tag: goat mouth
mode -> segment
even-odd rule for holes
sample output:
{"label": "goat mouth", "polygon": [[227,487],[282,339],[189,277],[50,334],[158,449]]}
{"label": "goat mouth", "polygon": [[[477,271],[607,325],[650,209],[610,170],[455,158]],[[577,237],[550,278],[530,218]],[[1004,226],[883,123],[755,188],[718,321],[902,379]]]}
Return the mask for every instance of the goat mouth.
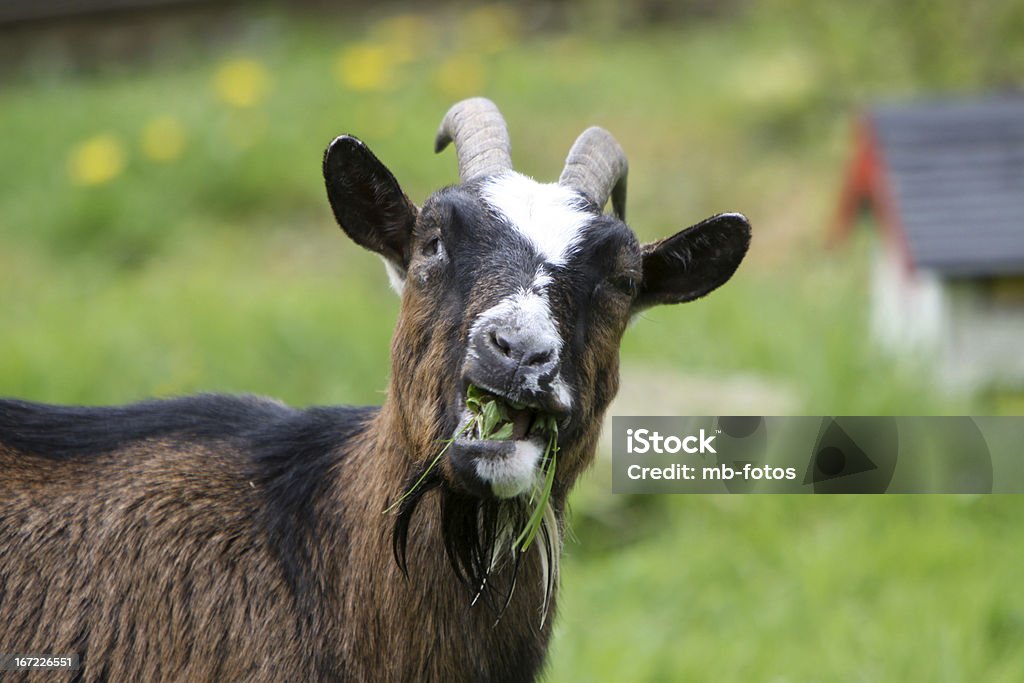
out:
{"label": "goat mouth", "polygon": [[555,416],[536,405],[523,404],[501,394],[468,382],[463,398],[464,408],[460,425],[450,443],[449,459],[457,486],[470,493],[483,498],[513,499],[535,490],[551,453],[557,452],[558,422]]}
{"label": "goat mouth", "polygon": [[472,440],[517,441],[531,440],[544,441],[550,437],[559,416],[545,410],[537,403],[521,403],[507,396],[472,383],[467,383],[463,401],[465,408],[462,431],[458,436],[459,439]]}

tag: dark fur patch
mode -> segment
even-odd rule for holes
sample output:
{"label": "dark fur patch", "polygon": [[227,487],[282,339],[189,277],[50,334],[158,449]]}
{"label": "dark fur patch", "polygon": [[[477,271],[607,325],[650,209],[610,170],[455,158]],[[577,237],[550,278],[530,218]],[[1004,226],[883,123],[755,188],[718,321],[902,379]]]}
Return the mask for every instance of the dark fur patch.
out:
{"label": "dark fur patch", "polygon": [[[409,530],[413,516],[427,494],[436,489],[441,497],[441,534],[445,553],[457,578],[473,596],[473,602],[482,601],[499,620],[511,600],[518,576],[521,553],[510,553],[508,546],[498,547],[499,542],[509,543],[525,525],[529,515],[522,500],[483,499],[451,490],[437,471],[432,471],[399,506],[392,532],[392,544],[395,561],[408,577],[407,551]],[[552,548],[547,529],[540,531],[546,536],[545,553]],[[410,477],[409,488],[420,478],[421,472]],[[498,557],[499,562],[492,568],[492,557]],[[546,588],[553,591],[553,584]]]}
{"label": "dark fur patch", "polygon": [[323,600],[325,589],[321,579],[314,574],[312,560],[325,526],[337,522],[318,516],[317,505],[332,482],[332,470],[343,458],[346,452],[341,448],[378,412],[376,408],[325,407],[299,411],[245,431],[238,437],[246,443],[240,444],[251,456],[251,473],[255,486],[264,492],[265,504],[260,510],[264,529],[283,569],[285,578],[306,613],[310,615]]}
{"label": "dark fur patch", "polygon": [[17,451],[54,459],[84,458],[114,451],[134,442],[171,436],[187,440],[215,440],[235,438],[262,425],[278,422],[299,412],[275,402],[255,397],[243,397],[208,394],[182,398],[148,401],[125,406],[100,407],[58,406],[11,399],[0,399],[0,442]]}

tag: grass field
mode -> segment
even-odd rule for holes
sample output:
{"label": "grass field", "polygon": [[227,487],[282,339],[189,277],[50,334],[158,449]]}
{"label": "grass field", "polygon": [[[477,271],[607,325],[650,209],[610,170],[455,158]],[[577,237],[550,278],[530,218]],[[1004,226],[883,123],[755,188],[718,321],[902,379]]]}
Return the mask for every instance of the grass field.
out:
{"label": "grass field", "polygon": [[[348,242],[330,217],[318,171],[326,143],[339,133],[356,133],[389,165],[414,201],[457,178],[454,154],[432,155],[433,131],[447,107],[463,95],[486,94],[498,103],[509,122],[517,167],[541,179],[554,179],[577,132],[594,122],[613,130],[630,156],[630,223],[645,240],[664,236],[717,211],[743,211],[756,229],[751,255],[732,283],[703,302],[648,312],[628,333],[622,352],[627,367],[653,368],[671,377],[749,378],[784,389],[793,402],[755,404],[761,414],[949,414],[999,410],[981,398],[942,395],[929,383],[926,364],[910,367],[878,354],[867,339],[867,239],[835,253],[822,249],[847,152],[849,116],[867,100],[1013,84],[1024,71],[1024,14],[1014,2],[972,7],[962,22],[957,3],[913,3],[889,17],[886,3],[830,4],[776,1],[749,8],[731,20],[703,20],[610,33],[601,21],[535,33],[529,17],[504,6],[383,14],[345,21],[260,14],[220,48],[173,45],[145,65],[33,66],[4,84],[0,96],[0,394],[65,403],[112,403],[202,391],[250,392],[277,396],[293,404],[379,403],[386,385],[389,339],[398,306],[377,259]],[[600,467],[578,490],[573,507],[577,542],[568,544],[561,614],[549,668],[551,681],[1024,681],[1024,592],[1019,585],[1021,503],[1015,498],[612,497]]]}

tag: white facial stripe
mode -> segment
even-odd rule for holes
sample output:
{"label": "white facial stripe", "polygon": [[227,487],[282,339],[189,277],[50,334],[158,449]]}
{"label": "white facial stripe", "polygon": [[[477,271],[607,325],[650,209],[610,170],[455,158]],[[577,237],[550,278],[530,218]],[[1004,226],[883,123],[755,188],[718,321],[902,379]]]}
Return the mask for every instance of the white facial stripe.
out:
{"label": "white facial stripe", "polygon": [[489,483],[494,494],[500,498],[512,498],[529,491],[536,475],[536,466],[541,457],[541,446],[531,441],[516,441],[513,453],[503,458],[478,458],[475,465],[477,476],[483,481]]}
{"label": "white facial stripe", "polygon": [[581,237],[582,232],[593,216],[579,208],[580,198],[575,192],[561,185],[539,183],[521,174],[510,171],[486,181],[482,189],[482,197],[494,210],[503,215],[513,227],[534,245],[540,255],[549,263],[556,265],[565,265]]}
{"label": "white facial stripe", "polygon": [[551,314],[549,302],[545,294],[532,291],[520,291],[509,300],[513,310],[517,312],[518,322],[523,328],[533,331],[537,336],[556,340],[556,348],[560,351],[562,344],[555,323]]}

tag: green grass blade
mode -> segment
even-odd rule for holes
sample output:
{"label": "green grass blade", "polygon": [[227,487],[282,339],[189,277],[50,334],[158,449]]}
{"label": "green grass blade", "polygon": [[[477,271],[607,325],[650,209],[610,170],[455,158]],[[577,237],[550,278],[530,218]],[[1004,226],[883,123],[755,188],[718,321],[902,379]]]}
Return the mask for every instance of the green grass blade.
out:
{"label": "green grass blade", "polygon": [[531,545],[542,523],[545,510],[549,503],[550,495],[552,491],[557,460],[558,447],[556,441],[556,435],[553,433],[549,442],[549,456],[547,464],[545,483],[539,500],[522,532],[516,540],[515,545],[525,552]]}
{"label": "green grass blade", "polygon": [[504,424],[486,438],[492,440],[506,440],[511,439],[513,432],[513,424],[509,422]]}

